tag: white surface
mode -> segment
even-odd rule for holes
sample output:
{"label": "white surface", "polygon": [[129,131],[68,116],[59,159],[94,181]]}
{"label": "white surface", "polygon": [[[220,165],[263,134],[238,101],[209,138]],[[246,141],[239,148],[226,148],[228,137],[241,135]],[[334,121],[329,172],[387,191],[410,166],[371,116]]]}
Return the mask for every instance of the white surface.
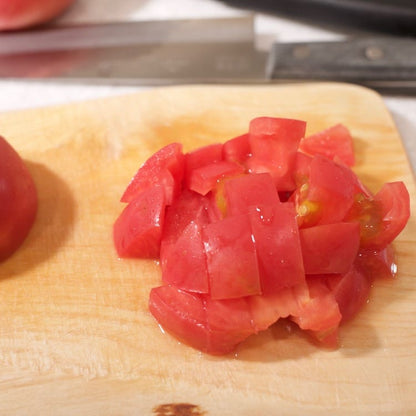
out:
{"label": "white surface", "polygon": [[[209,0],[119,0],[78,0],[56,23],[119,21],[130,20],[145,20],[202,17],[227,17],[243,13],[243,10],[232,8],[219,1]],[[65,103],[139,91],[142,87],[103,86],[34,82],[0,80],[0,112]],[[266,44],[276,41],[328,40],[342,37],[347,34],[334,32],[293,21],[268,15],[261,14],[256,16],[256,29],[261,43]],[[385,96],[384,100],[394,118],[402,137],[414,170],[416,170],[416,96],[408,97],[399,97]]]}

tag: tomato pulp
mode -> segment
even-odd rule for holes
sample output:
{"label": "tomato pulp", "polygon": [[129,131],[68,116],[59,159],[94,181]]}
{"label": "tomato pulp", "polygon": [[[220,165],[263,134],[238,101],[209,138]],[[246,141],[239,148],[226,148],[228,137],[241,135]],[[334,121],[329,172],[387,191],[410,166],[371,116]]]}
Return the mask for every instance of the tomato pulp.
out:
{"label": "tomato pulp", "polygon": [[138,171],[122,197],[122,201],[128,204],[114,224],[114,241],[119,257],[160,258],[162,284],[150,290],[149,309],[162,327],[187,344],[210,354],[226,354],[251,335],[268,328],[280,318],[289,318],[323,345],[336,346],[339,324],[354,317],[368,298],[371,285],[377,275],[390,276],[395,273],[391,244],[405,226],[410,214],[409,194],[402,182],[387,183],[374,196],[365,188],[353,171],[354,157],[351,134],[345,126],[339,124],[305,138],[306,121],[261,116],[250,122],[248,131],[223,143],[215,143],[184,154],[179,143],[168,144],[148,159]]}
{"label": "tomato pulp", "polygon": [[13,254],[20,246],[27,236],[35,219],[37,208],[37,194],[35,185],[31,175],[25,164],[19,155],[15,150],[4,138],[0,136],[0,261],[4,260]]}

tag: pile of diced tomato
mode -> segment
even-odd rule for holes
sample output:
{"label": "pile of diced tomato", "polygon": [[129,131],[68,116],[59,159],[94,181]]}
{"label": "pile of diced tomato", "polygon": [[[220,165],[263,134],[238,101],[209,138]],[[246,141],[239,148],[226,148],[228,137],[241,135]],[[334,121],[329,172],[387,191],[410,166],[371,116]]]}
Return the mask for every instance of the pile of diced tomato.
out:
{"label": "pile of diced tomato", "polygon": [[351,168],[354,163],[353,141],[347,128],[339,124],[305,138],[306,123],[300,120],[266,117],[252,119],[247,133],[222,143],[211,144],[184,154],[181,143],[172,143],[159,150],[144,163],[130,182],[121,199],[127,205],[114,224],[114,242],[119,256],[160,259],[162,285],[151,289],[149,303],[150,311],[163,328],[188,345],[210,354],[227,354],[248,337],[266,329],[281,318],[288,318],[324,345],[336,346],[339,324],[354,316],[366,301],[374,278],[395,275],[395,264],[390,244],[405,226],[410,214],[409,195],[403,182],[387,183],[374,195],[362,184]]}

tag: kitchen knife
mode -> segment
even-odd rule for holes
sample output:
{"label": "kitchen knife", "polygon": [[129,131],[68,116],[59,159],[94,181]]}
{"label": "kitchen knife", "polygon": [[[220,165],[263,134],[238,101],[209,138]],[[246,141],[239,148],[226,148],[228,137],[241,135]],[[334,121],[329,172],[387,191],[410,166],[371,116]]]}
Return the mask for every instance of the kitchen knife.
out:
{"label": "kitchen knife", "polygon": [[231,6],[274,15],[303,21],[311,25],[317,25],[336,28],[337,31],[347,28],[351,30],[352,28],[405,36],[416,36],[416,0],[289,0],[255,0],[221,0]]}
{"label": "kitchen knife", "polygon": [[390,37],[349,38],[341,41],[290,43],[275,43],[269,51],[256,48],[253,14],[230,18],[179,20],[101,24],[62,27],[58,26],[17,33],[0,34],[0,77],[7,78],[43,79],[122,84],[155,85],[194,83],[261,83],[314,80],[327,81],[343,81],[361,84],[380,90],[416,92],[416,42],[413,38]]}

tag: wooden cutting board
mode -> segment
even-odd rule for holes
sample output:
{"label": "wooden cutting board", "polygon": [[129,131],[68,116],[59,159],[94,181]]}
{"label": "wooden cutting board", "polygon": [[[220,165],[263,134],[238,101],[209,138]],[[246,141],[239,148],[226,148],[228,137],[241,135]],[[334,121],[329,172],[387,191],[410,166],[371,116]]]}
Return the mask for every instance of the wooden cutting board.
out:
{"label": "wooden cutting board", "polygon": [[333,83],[258,87],[229,87],[197,86],[164,88],[132,95],[63,106],[0,115],[0,131],[19,151],[33,174],[39,193],[39,211],[36,223],[24,245],[12,258],[0,265],[0,415],[194,415],[319,415],[323,414],[340,415],[410,415],[416,412],[416,224],[414,215],[395,244],[399,274],[395,281],[379,281],[373,289],[369,303],[355,320],[341,329],[341,348],[335,351],[322,350],[284,322],[248,340],[227,357],[210,357],[183,345],[161,330],[147,310],[148,291],[161,282],[157,262],[118,259],[112,245],[112,224],[122,208],[118,198],[140,164],[157,149],[171,141],[182,141],[186,150],[208,143],[222,141],[246,131],[250,118],[263,115],[301,118],[308,121],[308,134],[342,121],[351,130],[357,154],[356,171],[374,192],[386,181],[404,180],[410,192],[413,212],[415,208],[415,188],[414,179],[395,126],[379,95],[361,87]]}

